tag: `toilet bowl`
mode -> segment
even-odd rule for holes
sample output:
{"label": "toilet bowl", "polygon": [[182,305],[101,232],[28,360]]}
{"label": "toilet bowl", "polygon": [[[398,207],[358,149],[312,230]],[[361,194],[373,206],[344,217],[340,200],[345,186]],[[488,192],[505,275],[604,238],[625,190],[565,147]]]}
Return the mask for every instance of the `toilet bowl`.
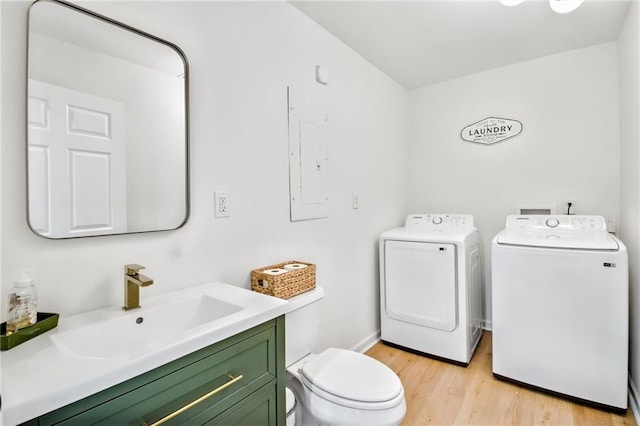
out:
{"label": "toilet bowl", "polygon": [[294,393],[299,409],[296,413],[296,424],[307,425],[329,424],[334,425],[399,425],[407,412],[403,386],[397,375],[384,364],[366,355],[345,349],[330,348],[315,354],[311,352],[318,336],[320,320],[319,302],[324,296],[323,288],[316,287],[316,289],[290,299],[289,309],[286,315],[286,346],[287,386]]}

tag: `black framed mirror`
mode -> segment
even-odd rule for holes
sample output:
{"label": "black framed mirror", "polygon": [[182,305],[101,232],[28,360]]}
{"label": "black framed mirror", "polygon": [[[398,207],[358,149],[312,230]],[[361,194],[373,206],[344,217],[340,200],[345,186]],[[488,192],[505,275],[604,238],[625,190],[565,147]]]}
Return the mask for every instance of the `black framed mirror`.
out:
{"label": "black framed mirror", "polygon": [[35,233],[44,237],[56,239],[144,232],[177,229],[186,223],[189,213],[189,190],[188,65],[185,55],[176,45],[78,6],[59,0],[36,0],[29,9],[27,114],[28,224]]}

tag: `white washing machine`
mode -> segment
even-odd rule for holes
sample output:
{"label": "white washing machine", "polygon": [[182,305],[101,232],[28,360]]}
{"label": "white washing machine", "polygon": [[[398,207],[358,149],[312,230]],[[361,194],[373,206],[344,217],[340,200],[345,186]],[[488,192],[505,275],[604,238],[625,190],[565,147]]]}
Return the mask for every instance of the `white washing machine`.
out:
{"label": "white washing machine", "polygon": [[507,217],[506,228],[492,240],[493,373],[496,377],[508,379],[610,408],[626,410],[627,406],[628,345],[628,264],[626,248],[620,240],[607,232],[604,218],[597,216],[514,216]]}
{"label": "white washing machine", "polygon": [[479,231],[474,227],[472,215],[434,214],[416,214],[408,216],[404,227],[384,232],[379,240],[380,260],[381,340],[387,343],[464,365],[469,363],[481,336],[481,265]]}

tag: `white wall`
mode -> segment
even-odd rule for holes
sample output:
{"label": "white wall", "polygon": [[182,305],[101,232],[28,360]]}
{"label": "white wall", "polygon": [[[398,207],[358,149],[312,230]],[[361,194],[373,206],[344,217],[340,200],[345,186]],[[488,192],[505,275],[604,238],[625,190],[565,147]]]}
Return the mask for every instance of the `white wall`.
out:
{"label": "white wall", "polygon": [[620,172],[621,181],[620,186],[620,236],[628,248],[630,271],[630,372],[632,380],[636,386],[640,384],[640,243],[640,227],[638,221],[640,217],[640,127],[638,117],[640,117],[640,87],[639,83],[640,67],[640,8],[637,2],[633,2],[618,40],[619,58],[620,88],[621,167]]}
{"label": "white wall", "polygon": [[[555,203],[562,208],[567,197],[575,200],[574,213],[582,214],[617,215],[619,198],[619,144],[617,54],[616,43],[608,43],[525,62],[413,90],[411,104],[412,124],[410,209],[414,212],[468,213],[473,215],[482,236],[485,262],[485,316],[490,325],[491,318],[490,293],[490,243],[495,234],[503,228],[506,216],[514,213],[516,203]],[[523,123],[523,132],[517,137],[492,145],[481,145],[460,140],[462,127],[490,116],[517,119]]]}
{"label": "white wall", "polygon": [[[45,240],[31,233],[26,225],[25,162],[26,17],[28,2],[1,2],[2,12],[2,231],[2,302],[12,282],[28,270],[37,279],[42,310],[69,314],[122,303],[122,267],[131,262],[143,264],[156,284],[142,291],[141,298],[192,284],[218,279],[248,288],[251,269],[290,259],[305,260],[318,264],[318,283],[326,288],[325,327],[320,346],[352,347],[378,331],[377,236],[384,230],[401,224],[407,210],[408,114],[408,92],[285,2],[232,3],[222,2],[90,2],[87,7],[178,44],[189,57],[191,76],[191,219],[184,228],[171,232],[58,241]],[[290,82],[313,77],[316,64],[323,64],[330,72],[330,218],[291,224],[289,217],[286,87]],[[231,192],[231,218],[213,219],[213,193],[220,188]],[[360,195],[360,210],[351,209],[352,191]]]}

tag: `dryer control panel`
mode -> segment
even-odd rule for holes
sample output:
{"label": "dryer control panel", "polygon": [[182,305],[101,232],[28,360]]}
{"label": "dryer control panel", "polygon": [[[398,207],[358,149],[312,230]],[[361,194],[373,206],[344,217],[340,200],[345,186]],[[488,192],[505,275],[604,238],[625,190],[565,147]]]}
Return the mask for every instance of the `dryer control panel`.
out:
{"label": "dryer control panel", "polygon": [[532,231],[552,229],[566,231],[606,231],[606,222],[603,216],[587,215],[511,215],[507,217],[506,226],[507,229],[524,229]]}
{"label": "dryer control panel", "polygon": [[437,230],[461,230],[473,228],[473,215],[449,214],[412,214],[407,216],[405,224],[405,229],[416,230],[422,230],[426,231]]}

